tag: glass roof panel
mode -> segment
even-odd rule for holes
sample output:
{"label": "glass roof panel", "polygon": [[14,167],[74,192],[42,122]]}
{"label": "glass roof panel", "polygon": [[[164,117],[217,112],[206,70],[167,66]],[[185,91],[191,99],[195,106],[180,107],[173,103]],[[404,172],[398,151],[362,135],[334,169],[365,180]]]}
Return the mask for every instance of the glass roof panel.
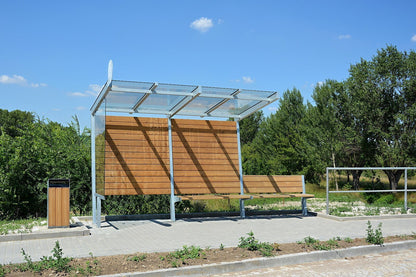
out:
{"label": "glass roof panel", "polygon": [[189,103],[188,105],[183,108],[179,114],[187,114],[204,115],[205,112],[222,100],[222,98],[215,98],[199,97]]}
{"label": "glass roof panel", "polygon": [[139,99],[145,95],[146,94],[140,93],[129,93],[112,91],[112,92],[107,95],[106,100],[106,109],[132,109],[133,107]]}
{"label": "glass roof panel", "polygon": [[261,101],[253,100],[243,100],[231,99],[210,113],[213,116],[219,116],[223,114],[237,115],[237,116],[241,114],[251,107],[259,103]]}
{"label": "glass roof panel", "polygon": [[227,118],[234,117],[240,119],[278,99],[277,92],[228,88],[188,85],[168,84],[149,82],[142,82],[115,80],[110,80],[106,84],[94,103],[91,110],[94,115],[105,100],[107,112],[154,114],[169,116],[199,116],[221,118]]}
{"label": "glass roof panel", "polygon": [[267,98],[273,95],[276,92],[268,91],[250,90],[242,89],[240,93],[238,94],[240,98],[241,97],[249,96],[252,97],[256,97]]}
{"label": "glass roof panel", "polygon": [[148,96],[138,108],[137,111],[139,112],[142,110],[148,111],[151,110],[160,111],[164,111],[168,112],[169,111],[180,101],[184,98],[184,96],[172,95],[152,94]]}
{"label": "glass roof panel", "polygon": [[198,86],[184,85],[165,84],[158,84],[158,85],[155,90],[156,93],[161,92],[159,93],[168,92],[174,92],[185,93],[190,93],[196,89],[197,87]]}
{"label": "glass roof panel", "polygon": [[148,90],[152,87],[153,83],[149,82],[139,82],[127,81],[113,80],[112,83],[112,90],[118,90],[122,91],[127,89],[137,89]]}
{"label": "glass roof panel", "polygon": [[236,91],[237,91],[237,89],[223,88],[213,87],[209,87],[203,86],[202,89],[202,94],[219,95],[230,95]]}

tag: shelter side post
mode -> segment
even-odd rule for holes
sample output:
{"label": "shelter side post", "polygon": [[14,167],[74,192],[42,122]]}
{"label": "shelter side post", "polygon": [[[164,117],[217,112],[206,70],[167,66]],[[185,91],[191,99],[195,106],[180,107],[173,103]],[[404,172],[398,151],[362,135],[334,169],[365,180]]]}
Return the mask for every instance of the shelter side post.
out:
{"label": "shelter side post", "polygon": [[93,224],[96,224],[97,219],[96,216],[97,207],[96,206],[96,198],[95,194],[96,192],[96,173],[95,146],[95,115],[91,113],[91,166],[92,196],[92,208]]}
{"label": "shelter side post", "polygon": [[168,121],[168,134],[169,154],[170,174],[170,186],[171,190],[170,201],[170,215],[171,221],[175,221],[176,220],[175,215],[175,201],[174,180],[174,175],[173,156],[172,135],[172,133],[171,118],[169,116]]}
{"label": "shelter side post", "polygon": [[[244,189],[243,174],[242,165],[241,152],[240,133],[239,121],[238,120],[236,121],[237,137],[238,154],[239,164],[239,171],[240,177],[239,175],[240,183],[240,194],[243,195],[244,195]],[[240,214],[241,218],[245,218],[245,206],[244,199],[240,199]]]}

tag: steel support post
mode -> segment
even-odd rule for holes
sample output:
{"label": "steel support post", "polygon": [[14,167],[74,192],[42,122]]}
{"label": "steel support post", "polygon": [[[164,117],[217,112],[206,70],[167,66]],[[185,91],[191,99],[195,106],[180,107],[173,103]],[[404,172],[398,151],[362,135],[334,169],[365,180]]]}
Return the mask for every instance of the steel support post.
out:
{"label": "steel support post", "polygon": [[330,169],[326,168],[326,214],[329,215],[329,170]]}
{"label": "steel support post", "polygon": [[405,169],[405,177],[404,192],[404,207],[407,212],[408,207],[407,204],[407,169]]}
{"label": "steel support post", "polygon": [[170,207],[170,215],[171,221],[175,221],[176,220],[175,215],[175,200],[174,181],[174,175],[173,156],[172,137],[172,133],[171,118],[168,118],[168,133],[169,153],[170,173],[170,184],[171,188]]}
{"label": "steel support post", "polygon": [[95,116],[93,113],[91,116],[91,166],[92,196],[92,206],[93,224],[96,224],[96,210],[97,212],[96,197],[95,195],[96,191],[96,173],[95,146]]}
{"label": "steel support post", "polygon": [[[244,191],[243,172],[242,165],[241,152],[240,133],[239,121],[236,121],[237,137],[238,154],[239,164],[240,184],[240,194],[243,195],[244,195]],[[240,199],[240,214],[241,218],[245,218],[245,204],[243,199]]]}

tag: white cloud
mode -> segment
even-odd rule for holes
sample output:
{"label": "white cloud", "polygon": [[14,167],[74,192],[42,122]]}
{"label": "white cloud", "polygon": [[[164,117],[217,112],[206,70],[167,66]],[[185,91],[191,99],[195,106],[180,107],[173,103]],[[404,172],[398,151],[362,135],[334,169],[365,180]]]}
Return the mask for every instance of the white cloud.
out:
{"label": "white cloud", "polygon": [[252,77],[247,76],[243,76],[242,78],[243,82],[248,84],[253,83],[254,83],[254,79],[250,78]]}
{"label": "white cloud", "polygon": [[68,95],[72,96],[79,97],[84,97],[88,96],[88,94],[80,92],[73,92]]}
{"label": "white cloud", "polygon": [[27,80],[23,77],[19,75],[13,75],[12,77],[5,75],[1,75],[0,78],[0,83],[6,84],[10,84],[25,85],[27,84]]}
{"label": "white cloud", "polygon": [[412,36],[411,41],[416,42],[416,34]]}
{"label": "white cloud", "polygon": [[96,96],[98,95],[102,88],[100,85],[96,84],[90,84],[88,89],[84,92],[73,92],[69,93],[70,96],[79,97]]}
{"label": "white cloud", "polygon": [[83,106],[78,106],[76,109],[80,111],[83,110],[87,109]]}
{"label": "white cloud", "polygon": [[271,104],[268,108],[269,111],[273,112],[277,111],[278,107],[276,106],[271,106]]}
{"label": "white cloud", "polygon": [[223,22],[224,24],[224,20],[220,19],[218,19],[217,22],[218,25],[222,24]]}
{"label": "white cloud", "polygon": [[48,85],[44,83],[37,84],[39,83],[29,83],[23,76],[17,75],[10,76],[6,75],[1,75],[0,78],[0,83],[5,84],[13,84],[23,86],[28,86],[36,88],[39,87],[44,87]]}
{"label": "white cloud", "polygon": [[339,40],[350,39],[351,37],[351,35],[349,34],[341,34],[343,35],[339,35],[338,38]]}
{"label": "white cloud", "polygon": [[321,81],[320,81],[316,83],[315,86],[316,87],[320,87],[325,83]]}
{"label": "white cloud", "polygon": [[211,28],[213,27],[213,23],[212,20],[205,17],[202,17],[194,21],[190,24],[190,27],[202,33],[206,32]]}

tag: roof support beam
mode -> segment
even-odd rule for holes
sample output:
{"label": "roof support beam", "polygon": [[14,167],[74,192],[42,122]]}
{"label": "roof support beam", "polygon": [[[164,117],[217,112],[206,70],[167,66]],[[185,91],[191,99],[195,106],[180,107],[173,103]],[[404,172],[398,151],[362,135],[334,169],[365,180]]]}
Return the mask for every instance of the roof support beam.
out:
{"label": "roof support beam", "polygon": [[[230,98],[226,98],[222,100],[204,112],[204,113],[208,115],[213,111],[217,109],[224,104],[230,100]],[[231,96],[233,97],[237,95],[237,94],[241,92],[241,91],[242,90],[238,89],[232,93]]]}
{"label": "roof support beam", "polygon": [[111,90],[112,82],[111,80],[108,80],[102,89],[96,100],[91,108],[91,114],[94,115],[108,94]]}
{"label": "roof support beam", "polygon": [[271,101],[269,102],[261,101],[240,114],[240,118],[245,118],[268,105],[279,99],[277,92],[275,92],[271,97],[270,95]]}
{"label": "roof support beam", "polygon": [[149,90],[149,93],[147,93],[138,100],[133,107],[133,110],[137,111],[138,108],[156,88],[158,85],[158,83],[153,83],[153,84]]}
{"label": "roof support beam", "polygon": [[192,101],[201,94],[201,87],[199,86],[193,91],[192,92],[192,96],[189,96],[185,97],[170,110],[169,118],[171,118],[175,115],[180,111]]}

